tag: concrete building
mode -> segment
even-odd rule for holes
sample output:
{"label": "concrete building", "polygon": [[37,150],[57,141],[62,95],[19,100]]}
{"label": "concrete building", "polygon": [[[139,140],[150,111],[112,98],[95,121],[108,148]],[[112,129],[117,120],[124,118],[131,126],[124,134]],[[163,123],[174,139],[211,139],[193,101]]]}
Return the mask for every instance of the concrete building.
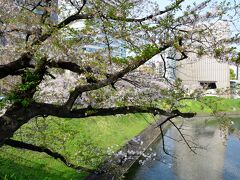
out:
{"label": "concrete building", "polygon": [[[184,60],[180,61],[176,63],[176,77],[181,79],[184,86],[190,89],[194,89],[202,87],[207,89],[230,88],[230,81],[229,64],[227,63],[221,62],[212,55],[204,55],[200,57],[193,53],[188,53],[188,58]],[[217,23],[210,26],[212,32],[210,37],[203,37],[208,40],[217,42],[217,40],[230,37],[230,29],[228,23],[221,21]],[[201,25],[198,26],[201,27]]]}
{"label": "concrete building", "polygon": [[217,61],[214,57],[206,56],[200,57],[202,58],[197,58],[196,55],[192,54],[188,59],[178,62],[177,61],[176,70],[176,76],[182,80],[182,84],[185,86],[190,89],[194,89],[202,87],[209,89],[226,88],[230,87],[230,83],[229,66],[227,63],[221,63]]}

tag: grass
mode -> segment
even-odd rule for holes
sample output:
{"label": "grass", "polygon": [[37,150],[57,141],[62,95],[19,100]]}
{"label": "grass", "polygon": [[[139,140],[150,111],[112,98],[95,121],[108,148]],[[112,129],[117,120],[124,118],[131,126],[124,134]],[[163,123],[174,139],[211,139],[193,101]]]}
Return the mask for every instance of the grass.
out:
{"label": "grass", "polygon": [[[138,134],[152,122],[153,118],[148,114],[131,114],[129,115],[101,117],[96,117],[81,119],[62,119],[51,117],[44,119],[33,120],[30,124],[25,125],[17,134],[15,138],[19,139],[20,138],[26,142],[37,143],[39,145],[44,145],[55,151],[63,153],[73,163],[91,168],[97,167],[106,157],[106,152],[110,150],[115,151],[125,144],[129,140]],[[6,147],[0,149],[0,177],[8,179],[20,179],[24,180],[29,179],[81,179],[88,174],[86,173],[79,173],[65,166],[63,163],[48,156],[43,153],[37,153],[25,150],[18,150],[6,146]]]}
{"label": "grass", "polygon": [[204,97],[199,100],[200,101],[190,100],[185,100],[181,101],[179,110],[180,109],[183,112],[189,112],[204,113],[223,112],[240,112],[240,99],[232,99],[216,97]]}
{"label": "grass", "polygon": [[[105,160],[107,152],[111,151],[115,151],[125,144],[129,140],[138,134],[150,124],[153,120],[152,116],[148,114],[129,114],[129,115],[98,117],[94,117],[82,119],[64,119],[52,117],[49,117],[45,119],[41,118],[36,119],[25,125],[17,132],[15,138],[20,139],[26,142],[32,143],[49,147],[51,150],[59,152],[65,155],[70,162],[93,169],[97,167]],[[60,161],[54,159],[43,153],[38,153],[25,150],[19,150],[5,146],[0,149],[0,179],[16,179],[25,180],[30,179],[39,180],[57,179],[55,180],[68,179],[82,179],[88,174],[84,172],[79,172],[67,167]],[[188,100],[183,100],[179,105],[180,110],[184,112],[210,113],[214,111],[217,112],[221,111],[230,112],[235,112],[240,111],[240,100],[227,99],[214,97],[203,97],[200,101]]]}

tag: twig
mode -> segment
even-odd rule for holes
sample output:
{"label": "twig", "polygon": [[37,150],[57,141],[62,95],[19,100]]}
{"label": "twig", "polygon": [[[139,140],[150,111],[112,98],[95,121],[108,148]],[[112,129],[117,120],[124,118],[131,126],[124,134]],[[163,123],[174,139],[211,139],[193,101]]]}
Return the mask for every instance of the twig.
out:
{"label": "twig", "polygon": [[192,148],[189,144],[185,137],[184,136],[181,131],[171,119],[169,119],[169,123],[170,121],[171,123],[178,131],[185,142],[189,148],[193,153],[197,154]]}

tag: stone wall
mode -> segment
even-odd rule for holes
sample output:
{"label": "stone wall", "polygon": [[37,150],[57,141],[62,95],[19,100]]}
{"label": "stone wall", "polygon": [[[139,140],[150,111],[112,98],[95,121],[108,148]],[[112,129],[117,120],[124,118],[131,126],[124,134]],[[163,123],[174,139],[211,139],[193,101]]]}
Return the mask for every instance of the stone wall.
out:
{"label": "stone wall", "polygon": [[109,159],[105,162],[103,164],[99,174],[92,174],[86,178],[87,180],[100,179],[119,179],[123,174],[127,172],[127,171],[140,156],[140,155],[131,156],[131,158],[126,161],[127,162],[121,163],[121,159],[118,158],[120,157],[115,155],[120,153],[119,152],[122,154],[129,154],[132,152],[134,152],[142,150],[146,150],[159,136],[161,132],[157,125],[161,123],[166,117],[162,116],[158,121],[151,124],[137,136],[128,142],[125,146]]}

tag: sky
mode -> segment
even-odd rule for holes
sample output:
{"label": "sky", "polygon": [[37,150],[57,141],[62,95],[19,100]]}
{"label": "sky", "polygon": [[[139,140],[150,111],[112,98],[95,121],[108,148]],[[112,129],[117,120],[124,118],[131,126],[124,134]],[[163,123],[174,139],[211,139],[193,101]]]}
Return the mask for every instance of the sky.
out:
{"label": "sky", "polygon": [[[155,2],[161,7],[163,7],[160,9],[164,9],[164,7],[165,7],[173,2],[173,0],[152,0],[150,1]],[[193,5],[194,2],[197,2],[198,4],[204,1],[205,0],[186,0],[182,3],[181,4],[184,10],[188,5]]]}

